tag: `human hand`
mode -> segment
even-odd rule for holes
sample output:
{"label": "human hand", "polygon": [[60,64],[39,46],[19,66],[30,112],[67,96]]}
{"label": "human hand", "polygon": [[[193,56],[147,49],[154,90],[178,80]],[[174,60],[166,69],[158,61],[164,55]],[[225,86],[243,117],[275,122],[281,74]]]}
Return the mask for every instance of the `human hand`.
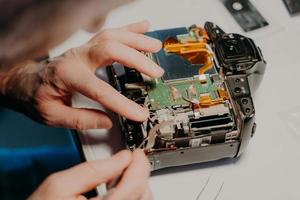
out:
{"label": "human hand", "polygon": [[117,62],[124,64],[152,77],[161,77],[164,71],[158,65],[138,51],[155,52],[159,51],[162,45],[160,41],[143,35],[149,28],[149,23],[145,21],[118,28],[105,30],[99,33],[87,43],[79,47],[71,49],[62,55],[51,60],[39,63],[27,62],[15,67],[0,70],[0,79],[1,95],[8,99],[9,104],[36,120],[53,126],[77,129],[108,128],[112,127],[112,123],[106,112],[94,109],[78,108],[71,107],[71,98],[74,92],[78,92],[100,103],[105,107],[129,119],[136,121],[144,121],[148,116],[148,110],[128,99],[115,90],[108,84],[95,76],[95,70],[100,66],[105,66]]}
{"label": "human hand", "polygon": [[110,191],[107,196],[99,196],[92,199],[97,200],[148,200],[153,199],[147,180],[149,175],[149,162],[145,155],[141,150],[137,150],[132,153],[126,150],[124,150],[112,157],[104,160],[89,161],[81,164],[69,169],[50,175],[29,198],[29,200],[39,200],[41,199],[46,200],[50,199],[61,200],[82,200],[86,199],[82,194],[96,188],[100,184],[106,183],[120,176],[122,177],[120,181],[115,188]]}

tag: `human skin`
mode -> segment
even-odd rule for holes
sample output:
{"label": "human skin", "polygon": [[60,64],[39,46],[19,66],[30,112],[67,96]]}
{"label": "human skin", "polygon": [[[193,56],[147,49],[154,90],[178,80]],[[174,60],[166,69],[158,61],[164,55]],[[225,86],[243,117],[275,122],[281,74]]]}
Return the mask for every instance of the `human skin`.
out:
{"label": "human skin", "polygon": [[[73,108],[71,104],[71,99],[74,92],[78,92],[100,103],[106,108],[135,121],[144,121],[148,116],[148,111],[121,95],[109,85],[94,75],[95,70],[99,67],[118,62],[135,69],[152,77],[158,77],[163,74],[163,70],[139,51],[157,52],[161,47],[161,42],[143,35],[149,28],[149,22],[145,21],[119,28],[102,31],[86,44],[69,50],[62,55],[52,59],[39,62],[32,61],[34,57],[43,55],[48,50],[63,40],[79,28],[94,29],[102,23],[108,11],[98,13],[95,5],[99,0],[87,0],[72,9],[61,9],[67,11],[63,17],[57,11],[56,16],[44,22],[50,29],[43,26],[36,28],[17,31],[19,27],[27,26],[26,21],[15,23],[15,32],[1,33],[0,42],[0,99],[4,104],[25,114],[35,120],[48,125],[77,129],[110,128],[112,123],[108,115],[103,111],[93,109]],[[149,163],[142,150],[137,150],[132,153],[127,151],[122,152],[112,158],[101,161],[89,161],[64,171],[56,173],[47,178],[31,196],[30,199],[85,199],[82,193],[94,189],[97,185],[105,183],[122,175],[121,182],[105,197],[98,196],[96,199],[124,200],[153,199],[147,181],[149,174]],[[26,13],[20,19],[28,19],[28,23],[36,17]],[[74,13],[78,14],[80,20],[74,17]],[[88,10],[88,15],[83,14]],[[24,34],[31,36],[26,38]],[[52,24],[47,22],[52,20]]]}
{"label": "human skin", "polygon": [[149,175],[149,163],[143,152],[139,149],[132,153],[126,150],[124,150],[110,158],[103,160],[91,161],[81,164],[69,169],[50,175],[32,195],[27,200],[53,200],[51,199],[60,200],[83,200],[87,198],[81,194],[89,191],[99,185],[113,180],[121,175],[121,179],[114,189],[108,192],[107,196],[98,196],[91,199],[96,200],[149,200],[153,198],[147,182],[147,179]]}
{"label": "human skin", "polygon": [[16,66],[7,68],[0,70],[0,83],[1,93],[3,97],[9,99],[9,103],[13,102],[24,113],[35,120],[52,126],[79,129],[111,128],[112,123],[106,112],[94,109],[76,108],[71,107],[71,100],[73,92],[78,92],[98,102],[108,109],[134,121],[143,121],[147,119],[148,115],[148,110],[128,99],[122,95],[105,82],[95,76],[95,70],[100,66],[110,65],[114,62],[118,62],[131,67],[151,77],[161,77],[164,71],[154,62],[138,51],[155,52],[159,51],[162,45],[160,41],[146,36],[143,33],[149,29],[149,23],[146,21],[119,28],[105,30],[97,34],[87,43],[81,46],[69,50],[62,55],[58,57],[38,63],[31,61],[27,61]]}

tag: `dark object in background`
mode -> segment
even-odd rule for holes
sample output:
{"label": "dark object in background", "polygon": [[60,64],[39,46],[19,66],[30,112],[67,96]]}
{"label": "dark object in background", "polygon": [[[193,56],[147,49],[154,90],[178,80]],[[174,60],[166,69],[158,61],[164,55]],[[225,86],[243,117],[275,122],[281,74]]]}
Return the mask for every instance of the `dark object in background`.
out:
{"label": "dark object in background", "polygon": [[221,0],[227,9],[235,19],[245,32],[247,32],[261,28],[266,26],[269,25],[269,24],[249,0]]}
{"label": "dark object in background", "polygon": [[[49,174],[71,167],[84,161],[83,153],[76,134],[72,131],[67,129],[49,127],[36,123],[25,116],[12,110],[0,106],[0,200],[13,200],[26,199]],[[88,195],[91,196],[95,196],[95,192]]]}
{"label": "dark object in background", "polygon": [[300,0],[283,0],[284,3],[287,9],[291,16],[292,15],[299,14],[300,12]]}

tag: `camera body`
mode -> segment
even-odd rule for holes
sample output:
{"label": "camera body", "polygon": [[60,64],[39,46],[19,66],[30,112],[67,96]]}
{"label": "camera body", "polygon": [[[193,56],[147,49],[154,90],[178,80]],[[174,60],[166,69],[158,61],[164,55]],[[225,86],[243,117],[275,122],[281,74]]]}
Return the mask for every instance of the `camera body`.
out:
{"label": "camera body", "polygon": [[238,157],[244,150],[255,132],[255,111],[252,96],[262,79],[266,67],[266,63],[260,50],[251,39],[241,35],[232,33],[227,34],[219,27],[213,23],[206,22],[204,28],[194,25],[188,28],[179,28],[150,32],[146,34],[163,41],[163,48],[157,53],[144,53],[151,59],[164,68],[165,72],[162,78],[152,79],[132,69],[118,64],[107,68],[108,75],[111,83],[118,91],[130,99],[148,108],[150,113],[149,119],[141,123],[132,121],[120,116],[121,131],[125,138],[125,142],[128,149],[142,148],[150,160],[152,170],[170,167],[210,161],[226,158]]}

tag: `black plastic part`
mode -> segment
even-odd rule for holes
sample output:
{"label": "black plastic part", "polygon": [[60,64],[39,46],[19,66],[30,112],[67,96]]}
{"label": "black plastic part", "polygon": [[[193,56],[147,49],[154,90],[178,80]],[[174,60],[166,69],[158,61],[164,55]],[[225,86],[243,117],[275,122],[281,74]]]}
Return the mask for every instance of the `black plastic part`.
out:
{"label": "black plastic part", "polygon": [[227,79],[228,87],[234,100],[236,101],[239,106],[240,106],[241,110],[246,117],[252,117],[254,114],[255,113],[253,101],[251,95],[250,87],[249,86],[247,74],[241,74],[239,75],[235,75],[227,76]]}
{"label": "black plastic part", "polygon": [[206,22],[204,27],[212,43],[213,48],[217,57],[218,63],[223,69],[225,73],[235,74],[247,71],[254,67],[257,62],[263,61],[263,59],[259,48],[255,44],[252,39],[246,37],[242,35],[231,33],[226,33],[218,26],[210,22]]}
{"label": "black plastic part", "polygon": [[[140,90],[131,90],[130,92],[125,90],[125,84],[130,83],[143,82],[143,80],[141,74],[136,71],[137,70],[126,68],[125,66],[125,74],[119,77],[117,77],[116,73],[113,66],[108,66],[107,69],[108,76],[110,84],[111,84],[116,88],[129,99],[133,100],[136,98],[140,98],[142,95]],[[132,148],[138,146],[143,140],[143,134],[141,129],[140,122],[135,122],[124,118],[120,116],[120,121],[122,132],[124,135],[125,140],[128,148]]]}
{"label": "black plastic part", "polygon": [[256,131],[257,125],[256,123],[253,123],[251,134],[251,137],[253,137]]}
{"label": "black plastic part", "polygon": [[215,41],[215,52],[218,59],[219,65],[224,68],[225,72],[236,73],[244,72],[252,68],[257,62],[262,60],[259,51],[253,41],[253,40],[238,34],[227,34],[222,36],[222,37]]}
{"label": "black plastic part", "polygon": [[143,140],[143,136],[140,124],[140,122],[135,122],[130,120],[126,120],[124,124],[125,132],[125,138],[127,145],[128,146],[130,147],[135,146],[141,144]]}
{"label": "black plastic part", "polygon": [[206,127],[211,126],[225,125],[231,122],[232,122],[232,118],[227,114],[223,114],[225,115],[221,115],[215,116],[216,115],[205,117],[200,118],[202,119],[190,119],[191,124],[191,128],[202,128]]}
{"label": "black plastic part", "polygon": [[225,33],[220,27],[215,24],[211,22],[206,22],[204,26],[205,29],[211,41],[215,41],[216,39],[221,37],[221,36],[225,34]]}

